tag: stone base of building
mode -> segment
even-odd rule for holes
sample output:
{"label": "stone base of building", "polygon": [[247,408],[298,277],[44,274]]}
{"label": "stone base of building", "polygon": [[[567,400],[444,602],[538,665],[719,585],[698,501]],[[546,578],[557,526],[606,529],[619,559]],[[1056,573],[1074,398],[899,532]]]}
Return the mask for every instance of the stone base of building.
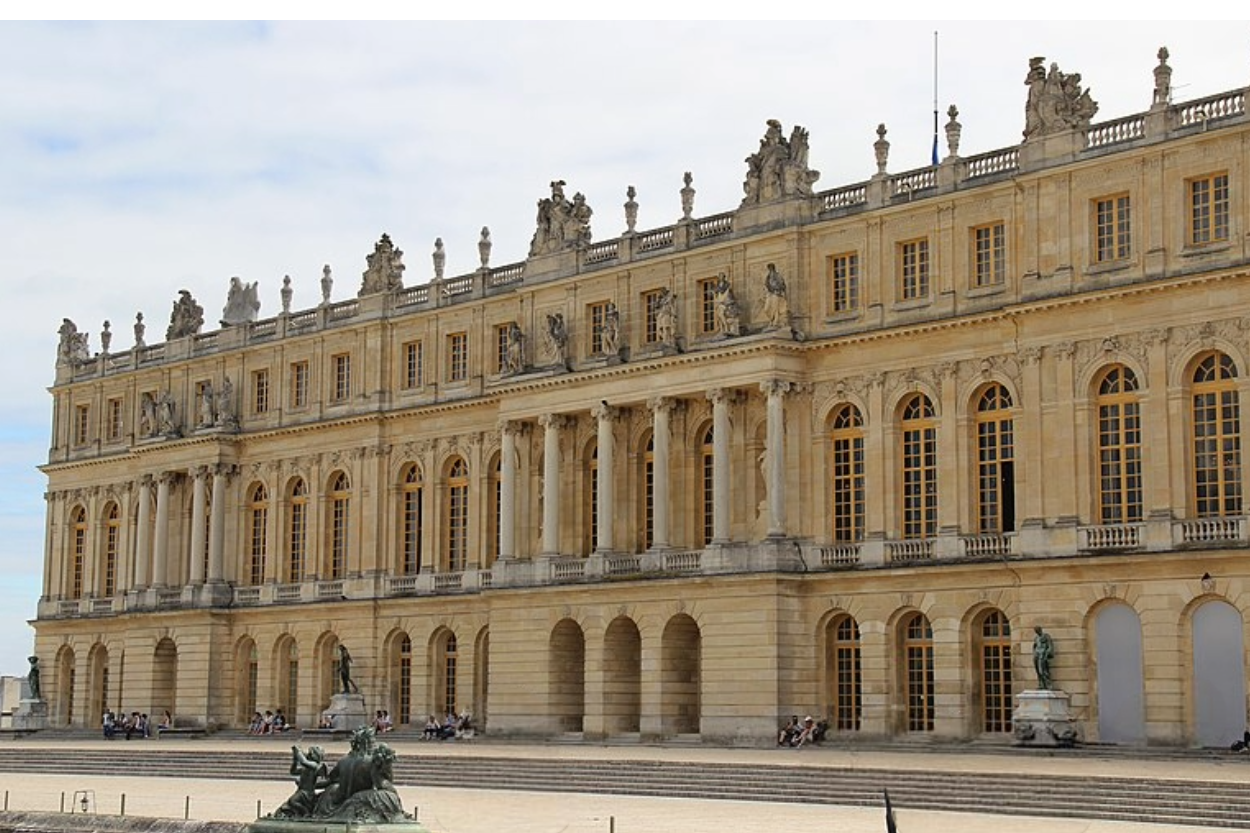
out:
{"label": "stone base of building", "polygon": [[[330,707],[322,712],[323,721],[328,721],[328,729],[352,731],[370,723],[366,710],[364,696],[358,693],[348,694],[339,693],[332,695]],[[309,827],[301,827],[298,829],[307,831]]]}
{"label": "stone base of building", "polygon": [[18,730],[40,730],[48,727],[48,706],[46,701],[39,699],[22,698],[12,716],[12,728]]}
{"label": "stone base of building", "polygon": [[1013,714],[1013,732],[1016,746],[1065,747],[1073,746],[1079,740],[1079,731],[1070,714],[1070,697],[1066,692],[1051,690],[1028,690],[1016,695],[1017,704]]}

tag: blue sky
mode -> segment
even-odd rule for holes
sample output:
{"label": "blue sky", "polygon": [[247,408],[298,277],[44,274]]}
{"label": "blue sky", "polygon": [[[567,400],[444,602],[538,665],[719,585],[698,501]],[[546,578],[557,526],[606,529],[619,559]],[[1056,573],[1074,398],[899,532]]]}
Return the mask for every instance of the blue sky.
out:
{"label": "blue sky", "polygon": [[408,285],[428,280],[433,240],[445,240],[449,276],[476,269],[478,232],[491,227],[495,266],[523,260],[533,228],[535,203],[558,177],[588,197],[597,241],[620,234],[626,186],[637,187],[640,230],[671,224],[679,215],[683,171],[693,172],[697,216],[732,210],[741,198],[745,156],[754,151],[769,117],[810,129],[811,166],[823,172],[817,190],[863,181],[875,171],[872,146],[878,122],[887,124],[892,173],[927,165],[933,124],[933,29],[940,30],[939,95],[943,123],[950,102],[959,106],[964,156],[999,149],[1020,141],[1028,59],[1038,54],[1081,76],[1101,105],[1096,122],[1148,108],[1158,46],[1169,46],[1177,102],[1250,84],[1250,24],[1174,23],[436,23],[6,23],[0,26],[0,277],[4,290],[4,396],[0,404],[0,611],[0,674],[24,673],[41,579],[45,478],[34,469],[47,455],[57,326],[63,316],[75,320],[97,351],[101,322],[111,320],[115,350],[129,348],[135,311],[145,312],[149,344],[160,339],[179,288],[188,288],[214,320],[232,275],[259,282],[263,317],[277,312],[282,275],[292,275],[296,309],[315,305],[322,263],[333,265],[336,300],[354,295],[372,243],[386,230],[404,251]]}

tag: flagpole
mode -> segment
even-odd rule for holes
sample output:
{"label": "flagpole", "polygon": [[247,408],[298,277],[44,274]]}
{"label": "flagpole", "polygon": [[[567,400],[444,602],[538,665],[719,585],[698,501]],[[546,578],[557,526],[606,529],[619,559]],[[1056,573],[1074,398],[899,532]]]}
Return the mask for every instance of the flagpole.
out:
{"label": "flagpole", "polygon": [[934,91],[933,104],[933,138],[931,163],[936,166],[938,162],[938,122],[939,116],[938,93],[938,32],[936,29],[933,34],[933,87]]}

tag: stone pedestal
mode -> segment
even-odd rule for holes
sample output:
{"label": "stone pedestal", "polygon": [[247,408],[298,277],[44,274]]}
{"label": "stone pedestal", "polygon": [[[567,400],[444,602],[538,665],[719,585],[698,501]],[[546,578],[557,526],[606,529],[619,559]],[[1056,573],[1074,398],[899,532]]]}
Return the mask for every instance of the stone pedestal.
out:
{"label": "stone pedestal", "polygon": [[358,693],[346,694],[339,693],[332,695],[330,707],[322,712],[323,718],[329,718],[330,729],[351,731],[366,725],[370,722],[366,711],[364,696]]}
{"label": "stone pedestal", "polygon": [[12,728],[20,730],[40,730],[48,727],[47,701],[24,698],[19,701],[19,705],[12,715]]}
{"label": "stone pedestal", "polygon": [[1079,730],[1070,715],[1070,698],[1067,693],[1055,690],[1028,690],[1016,695],[1017,704],[1013,714],[1013,730],[1016,746],[1071,747],[1079,740]]}

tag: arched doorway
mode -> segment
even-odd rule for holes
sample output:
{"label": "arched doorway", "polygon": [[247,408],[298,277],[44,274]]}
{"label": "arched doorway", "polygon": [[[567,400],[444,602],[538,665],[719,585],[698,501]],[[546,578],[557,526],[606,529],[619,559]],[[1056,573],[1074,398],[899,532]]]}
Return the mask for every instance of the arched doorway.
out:
{"label": "arched doorway", "polygon": [[661,649],[661,702],[662,732],[666,735],[699,734],[701,725],[701,636],[697,623],[687,614],[678,614],[670,619],[663,631]]}
{"label": "arched doorway", "polygon": [[158,722],[162,714],[166,711],[177,717],[177,704],[176,700],[178,652],[173,640],[167,637],[161,640],[155,648],[153,660],[152,697],[152,718]]}
{"label": "arched doorway", "polygon": [[1192,620],[1194,739],[1199,746],[1225,748],[1232,740],[1240,738],[1245,730],[1246,681],[1243,636],[1243,623],[1241,615],[1231,604],[1220,600],[1211,600],[1202,604],[1194,611]]}
{"label": "arched doorway", "polygon": [[619,616],[609,624],[605,635],[603,669],[603,708],[605,733],[609,735],[640,732],[641,691],[641,638],[636,624],[626,616]]}
{"label": "arched doorway", "polygon": [[583,731],[585,706],[584,696],[585,638],[581,628],[575,621],[566,618],[557,623],[553,629],[549,641],[548,666],[548,699],[550,714],[556,731],[576,733]]}
{"label": "arched doorway", "polygon": [[1137,612],[1127,604],[1113,603],[1100,608],[1095,618],[1097,670],[1099,740],[1104,743],[1139,744],[1145,741],[1142,640],[1140,621]]}

